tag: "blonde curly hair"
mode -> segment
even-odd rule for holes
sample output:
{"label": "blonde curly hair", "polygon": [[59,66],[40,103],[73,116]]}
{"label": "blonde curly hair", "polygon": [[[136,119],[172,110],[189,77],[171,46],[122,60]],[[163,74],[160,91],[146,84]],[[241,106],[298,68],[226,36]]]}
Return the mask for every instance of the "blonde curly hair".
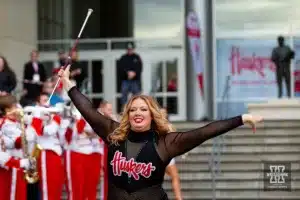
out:
{"label": "blonde curly hair", "polygon": [[147,105],[151,114],[152,120],[152,129],[158,133],[159,134],[166,134],[175,130],[172,125],[171,125],[167,119],[167,117],[161,109],[159,105],[156,100],[149,96],[143,95],[135,95],[137,96],[133,96],[125,106],[123,111],[122,114],[119,126],[115,129],[113,133],[109,134],[108,139],[111,143],[116,145],[119,143],[118,142],[126,140],[127,137],[131,127],[130,125],[129,118],[129,112],[131,108],[133,101],[137,99],[142,99]]}

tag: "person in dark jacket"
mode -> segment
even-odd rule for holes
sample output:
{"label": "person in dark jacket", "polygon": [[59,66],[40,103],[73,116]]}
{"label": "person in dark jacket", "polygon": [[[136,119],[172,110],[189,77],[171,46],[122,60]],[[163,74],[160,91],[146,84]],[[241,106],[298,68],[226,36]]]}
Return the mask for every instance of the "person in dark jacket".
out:
{"label": "person in dark jacket", "polygon": [[137,53],[134,52],[134,48],[131,42],[128,46],[127,53],[121,57],[120,61],[119,62],[120,68],[122,69],[123,75],[121,85],[121,89],[122,97],[121,102],[123,106],[127,101],[127,99],[130,92],[134,95],[139,94],[141,91],[141,76],[143,67],[142,65],[142,61],[140,57]]}
{"label": "person in dark jacket", "polygon": [[2,56],[0,56],[0,95],[5,95],[12,92],[16,87],[17,83],[16,75],[15,75],[14,71],[10,68],[6,59]]}
{"label": "person in dark jacket", "polygon": [[34,101],[39,96],[42,90],[43,84],[46,80],[47,79],[46,74],[46,72],[43,64],[38,61],[39,53],[38,51],[34,50],[31,53],[31,60],[24,65],[24,71],[23,75],[24,75],[23,79],[24,82],[23,86],[25,95],[27,100]]}
{"label": "person in dark jacket", "polygon": [[287,93],[288,97],[291,97],[291,72],[290,67],[291,59],[293,59],[295,54],[288,45],[285,44],[284,37],[280,36],[279,36],[277,40],[278,42],[278,46],[273,49],[271,59],[273,61],[276,66],[276,75],[278,90],[278,97],[281,98],[282,96],[282,80],[284,77],[286,83]]}

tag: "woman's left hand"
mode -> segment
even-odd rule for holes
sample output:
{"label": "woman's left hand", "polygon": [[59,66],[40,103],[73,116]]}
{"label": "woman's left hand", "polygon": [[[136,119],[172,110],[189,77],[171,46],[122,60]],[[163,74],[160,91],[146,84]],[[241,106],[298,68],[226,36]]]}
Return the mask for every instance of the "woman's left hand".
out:
{"label": "woman's left hand", "polygon": [[256,116],[249,114],[246,114],[242,115],[242,120],[244,124],[249,124],[252,128],[254,133],[255,131],[256,133],[256,124],[261,122],[263,121],[263,117],[261,116]]}

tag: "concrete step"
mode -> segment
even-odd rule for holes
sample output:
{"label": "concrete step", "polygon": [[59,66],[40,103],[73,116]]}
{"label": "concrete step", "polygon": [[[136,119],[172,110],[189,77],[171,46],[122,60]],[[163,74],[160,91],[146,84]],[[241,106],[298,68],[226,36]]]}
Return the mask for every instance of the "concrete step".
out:
{"label": "concrete step", "polygon": [[[300,144],[300,135],[299,133],[299,137],[251,137],[247,138],[246,136],[242,137],[224,137],[224,139],[220,138],[219,139],[220,142],[224,142],[225,145],[229,144],[241,145],[245,145],[245,146],[249,144],[253,145],[254,144]],[[215,140],[211,139],[202,144],[212,144],[214,141]]]}
{"label": "concrete step", "polygon": [[[241,197],[216,197],[216,200],[299,200],[299,197],[287,197],[283,198],[279,197],[274,197],[270,196],[269,198],[265,197],[264,198],[260,197]],[[212,196],[209,196],[193,197],[188,196],[183,199],[185,200],[212,200]],[[175,200],[174,194],[173,196],[172,194],[168,196],[170,200]],[[96,199],[99,200],[101,199]]]}
{"label": "concrete step", "polygon": [[[257,171],[262,169],[263,168],[263,164],[261,161],[257,162],[243,162],[245,161],[239,162],[235,161],[229,162],[223,162],[221,161],[220,165],[220,169],[224,172],[228,172],[233,171],[231,172],[238,171],[240,172],[245,171]],[[208,162],[207,161],[203,162],[187,162],[181,159],[176,159],[176,165],[180,172],[195,172],[206,171],[210,171],[210,167]],[[294,162],[296,163],[292,163],[292,170],[296,170],[300,169],[300,163],[298,162]]]}
{"label": "concrete step", "polygon": [[[288,200],[292,199],[295,200],[299,200],[300,192],[300,191],[293,192],[283,191],[275,191],[267,192],[256,190],[258,191],[216,191],[216,195],[217,199],[221,199],[242,200],[255,200],[259,199],[259,200],[263,199],[274,200]],[[182,191],[183,197],[183,199],[188,200],[192,200],[196,199],[200,200],[205,199],[212,199],[213,195],[212,196],[213,193],[210,188],[210,190],[205,191],[199,190],[188,190]],[[174,198],[174,195],[172,191],[167,192],[169,193],[170,198]]]}
{"label": "concrete step", "polygon": [[[269,198],[263,197],[230,197],[216,197],[216,200],[299,200],[299,197],[288,197],[284,198],[278,197],[274,197],[270,196]],[[193,197],[188,196],[183,199],[185,200],[212,200],[212,196],[209,196]],[[174,195],[170,195],[168,196],[170,200],[175,200],[175,199]],[[96,199],[99,200],[101,199]]]}
{"label": "concrete step", "polygon": [[[262,169],[261,171],[257,171],[255,172],[251,171],[243,172],[221,172],[218,176],[214,177],[219,181],[228,181],[245,180],[243,181],[250,180],[263,180],[264,178],[264,174]],[[213,175],[209,172],[197,172],[199,173],[194,172],[190,173],[191,172],[183,172],[179,174],[180,176],[180,180],[183,181],[187,181],[194,180],[192,181],[203,180],[211,180]],[[300,171],[298,170],[292,170],[291,180],[299,180],[300,178]],[[170,177],[165,177],[166,180],[170,179],[168,178]]]}
{"label": "concrete step", "polygon": [[[253,161],[257,162],[260,161],[281,161],[296,162],[300,160],[300,154],[297,152],[265,152],[261,153],[253,152],[241,153],[243,154],[236,152],[225,152],[227,153],[222,153],[221,160],[222,162],[231,161],[243,161],[246,163]],[[186,162],[194,162],[205,161],[209,162],[212,159],[210,154],[206,153],[198,153],[196,154],[187,154],[187,155],[184,160]]]}
{"label": "concrete step", "polygon": [[265,129],[257,128],[257,130],[254,134],[252,130],[252,129],[239,128],[230,131],[218,137],[260,137],[299,137],[299,133],[298,131],[299,129],[290,128],[290,129],[275,128],[271,129]]}
{"label": "concrete step", "polygon": [[[262,180],[258,181],[258,180],[251,181],[253,180],[238,180],[236,181],[216,182],[216,189],[219,190],[263,190],[264,184]],[[196,189],[203,190],[208,190],[212,188],[212,181],[204,181],[198,180],[200,181],[196,181],[190,180],[192,181],[181,181],[181,189],[184,190]],[[300,192],[300,180],[296,180],[298,181],[292,181],[292,189],[295,190],[299,190]],[[164,184],[163,184],[165,189],[168,190],[172,190],[172,187],[171,180],[167,179],[169,180],[165,180]]]}
{"label": "concrete step", "polygon": [[[254,146],[266,146],[268,147],[279,146],[277,147],[281,146],[288,147],[292,146],[292,147],[296,146],[300,146],[300,143],[291,143],[287,142],[275,143],[267,143],[261,142],[259,143],[248,143],[247,145],[243,144],[235,143],[225,144],[222,146],[228,146],[232,147],[237,146],[251,147]],[[197,147],[194,149],[198,148],[209,147],[213,146],[212,143],[206,142]],[[220,146],[222,145],[222,140],[218,141],[220,142],[215,142],[215,146]],[[224,143],[225,141],[225,140],[223,141]]]}
{"label": "concrete step", "polygon": [[[245,196],[247,197],[241,196],[217,196],[216,200],[259,200],[257,199],[262,200],[299,200],[299,197],[291,195],[289,197],[277,196],[271,196],[271,195],[267,197],[259,197],[256,195],[254,196]],[[203,195],[196,197],[198,196],[187,196],[187,195],[182,199],[187,200],[212,200],[212,195],[205,196]],[[170,200],[175,200],[175,198],[173,192],[167,192]],[[97,195],[97,200],[103,200],[101,197],[101,195]],[[63,200],[67,200],[67,198],[64,194],[61,199]]]}
{"label": "concrete step", "polygon": [[[299,131],[300,127],[299,120],[267,120],[269,121],[265,121],[262,123],[257,124],[257,130],[274,130],[283,129],[288,131],[292,129],[298,129]],[[173,124],[177,130],[184,131],[194,129],[204,126],[212,122],[175,122],[171,124]],[[247,125],[243,126],[241,126],[238,128],[233,130],[251,130],[251,128]]]}
{"label": "concrete step", "polygon": [[223,135],[226,137],[239,137],[243,136],[252,137],[293,137],[298,137],[299,135],[299,129],[293,127],[289,128],[278,128],[274,127],[270,128],[258,127],[256,133],[253,133],[252,129],[248,128],[241,128],[235,129]]}
{"label": "concrete step", "polygon": [[[265,152],[300,152],[300,143],[296,145],[291,145],[287,143],[287,144],[284,145],[280,144],[265,145],[263,144],[253,144],[250,146],[246,145],[248,146],[238,144],[232,145],[231,144],[225,145],[222,148],[222,152],[235,152],[239,153],[250,152],[256,153]],[[196,148],[189,152],[189,154],[194,153],[211,153],[213,149],[212,145],[200,145],[200,146]]]}

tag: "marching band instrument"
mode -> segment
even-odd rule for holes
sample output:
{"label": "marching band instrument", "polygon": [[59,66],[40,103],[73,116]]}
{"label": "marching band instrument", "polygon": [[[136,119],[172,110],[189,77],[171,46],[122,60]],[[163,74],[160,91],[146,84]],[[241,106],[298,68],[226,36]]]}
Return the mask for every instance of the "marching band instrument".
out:
{"label": "marching band instrument", "polygon": [[40,107],[30,106],[26,106],[23,111],[24,113],[28,113],[32,112],[39,111],[42,113],[51,113],[55,114],[57,113],[61,113],[63,112],[63,108],[61,107]]}
{"label": "marching band instrument", "polygon": [[[24,113],[22,109],[18,109],[19,112],[18,113],[20,117],[21,129],[22,151],[23,149],[24,158],[31,159],[37,159],[39,156],[42,149],[40,145],[36,144],[30,156],[28,144],[26,137],[26,133],[24,117]],[[24,171],[25,175],[25,179],[27,182],[28,183],[32,184],[37,182],[39,179],[39,175],[37,171],[36,167],[33,169]]]}
{"label": "marching band instrument", "polygon": [[[40,145],[36,144],[35,145],[33,150],[30,155],[29,151],[28,144],[26,137],[26,131],[25,126],[24,113],[23,109],[19,108],[18,109],[14,109],[14,110],[7,113],[6,114],[8,115],[15,114],[20,118],[21,130],[21,135],[22,149],[24,156],[24,158],[29,159],[29,160],[34,159],[36,160],[39,156],[42,149]],[[39,175],[35,166],[34,169],[26,170],[24,171],[25,175],[25,177],[24,177],[27,182],[28,183],[32,184],[37,182],[39,179]]]}

